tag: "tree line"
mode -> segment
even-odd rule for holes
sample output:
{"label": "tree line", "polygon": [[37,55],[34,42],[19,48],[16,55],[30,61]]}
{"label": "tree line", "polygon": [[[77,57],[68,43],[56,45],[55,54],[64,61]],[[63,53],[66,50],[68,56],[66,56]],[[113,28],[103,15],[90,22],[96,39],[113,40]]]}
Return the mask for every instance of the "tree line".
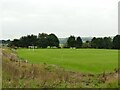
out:
{"label": "tree line", "polygon": [[[113,37],[113,39],[109,37],[105,37],[101,38],[93,37],[91,41],[89,41],[83,42],[80,36],[77,37],[73,36],[68,37],[67,41],[63,46],[63,48],[89,48],[104,49],[120,49],[120,35],[115,35],[117,36]],[[11,47],[19,47],[28,48],[30,46],[37,46],[39,48],[45,48],[49,47],[51,48],[53,47],[60,48],[60,43],[58,37],[54,34],[53,33],[49,34],[43,33],[39,33],[38,36],[36,35],[31,34],[33,35],[22,36],[20,39],[15,39],[11,41],[9,39],[9,43],[8,46]]]}
{"label": "tree line", "polygon": [[91,41],[87,41],[83,43],[82,39],[80,38],[82,37],[79,37],[75,38],[74,36],[70,36],[67,41],[66,47],[68,47],[69,49],[69,47],[84,48],[89,48],[104,49],[120,49],[120,35],[116,35],[113,39],[109,37],[98,38],[94,37],[93,37]]}
{"label": "tree line", "polygon": [[39,48],[47,48],[48,46],[51,47],[57,47],[58,49],[59,45],[59,40],[55,34],[49,34],[49,35],[45,33],[39,33],[38,36],[36,35],[31,34],[33,35],[22,36],[20,39],[15,39],[12,41],[10,42],[12,43],[9,43],[10,48],[11,47],[16,47],[14,46],[19,47],[28,48],[30,46],[37,46]]}

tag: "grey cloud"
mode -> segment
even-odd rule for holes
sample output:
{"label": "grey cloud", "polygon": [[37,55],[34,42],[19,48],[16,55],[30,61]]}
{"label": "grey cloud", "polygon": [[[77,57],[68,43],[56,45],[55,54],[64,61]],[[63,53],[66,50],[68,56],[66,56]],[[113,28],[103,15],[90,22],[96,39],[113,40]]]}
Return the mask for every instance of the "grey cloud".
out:
{"label": "grey cloud", "polygon": [[11,38],[11,39],[20,37],[23,35],[32,34],[30,33],[37,34],[40,32],[53,33],[54,33],[60,37],[64,37],[68,36],[72,34],[74,35],[89,36],[99,36],[116,35],[118,32],[117,23],[118,17],[117,8],[118,0],[2,0],[2,11],[3,15],[2,20],[2,30],[3,34],[2,38],[6,39]]}

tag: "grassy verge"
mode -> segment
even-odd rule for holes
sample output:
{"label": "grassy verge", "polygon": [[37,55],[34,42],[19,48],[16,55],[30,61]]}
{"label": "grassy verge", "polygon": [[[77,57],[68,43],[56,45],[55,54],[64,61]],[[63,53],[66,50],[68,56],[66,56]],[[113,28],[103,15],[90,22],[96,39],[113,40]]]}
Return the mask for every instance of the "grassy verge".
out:
{"label": "grassy verge", "polygon": [[2,49],[0,47],[0,90],[2,87]]}

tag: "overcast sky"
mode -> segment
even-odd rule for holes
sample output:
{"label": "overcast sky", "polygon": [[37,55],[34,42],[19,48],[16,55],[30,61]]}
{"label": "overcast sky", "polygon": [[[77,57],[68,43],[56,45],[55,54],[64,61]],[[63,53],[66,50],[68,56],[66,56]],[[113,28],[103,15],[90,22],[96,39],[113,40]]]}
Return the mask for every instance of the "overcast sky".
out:
{"label": "overcast sky", "polygon": [[118,34],[118,1],[120,0],[1,0],[1,10],[0,8],[2,22],[0,27],[2,32],[2,34],[0,34],[0,39],[11,39],[18,38],[24,35],[30,34],[34,34],[36,35],[43,32],[48,33],[54,33],[59,37],[67,37],[71,35],[80,36],[113,36],[117,34]]}

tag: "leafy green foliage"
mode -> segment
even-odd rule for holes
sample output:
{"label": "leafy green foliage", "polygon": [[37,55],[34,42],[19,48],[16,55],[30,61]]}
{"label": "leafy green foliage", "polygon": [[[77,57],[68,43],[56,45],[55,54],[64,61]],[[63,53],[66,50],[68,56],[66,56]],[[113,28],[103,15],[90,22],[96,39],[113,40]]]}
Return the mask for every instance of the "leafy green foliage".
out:
{"label": "leafy green foliage", "polygon": [[49,46],[51,47],[55,47],[53,46],[59,47],[59,41],[56,35],[54,34],[49,34],[48,36]]}
{"label": "leafy green foliage", "polygon": [[93,48],[97,48],[102,49],[103,48],[108,49],[112,48],[112,41],[110,37],[98,38],[96,38],[94,37],[91,42],[91,47]]}
{"label": "leafy green foliage", "polygon": [[48,35],[44,33],[40,34],[39,32],[38,39],[38,43],[37,41],[38,47],[43,48],[47,48],[48,44],[49,46]]}
{"label": "leafy green foliage", "polygon": [[83,43],[81,37],[77,37],[76,42],[76,48],[80,48],[81,47]]}
{"label": "leafy green foliage", "polygon": [[[48,46],[51,47],[55,47],[59,48],[60,42],[58,38],[55,34],[52,33],[48,35],[49,34],[43,33],[39,33],[39,35],[37,36],[32,34],[32,35],[23,36],[19,39],[14,39],[13,41],[7,40],[9,41],[3,41],[5,45],[6,44],[10,44],[7,46],[14,47],[25,47],[27,48],[29,46],[38,46],[40,48],[47,48]],[[73,36],[68,37],[67,42],[62,45],[64,48],[68,48],[72,47],[73,49],[73,47],[80,48],[91,48],[106,49],[120,49],[120,35],[116,35],[113,39],[113,40],[109,37],[98,38],[94,37],[91,41],[87,42],[82,43],[84,42],[82,41],[81,37],[77,37]]]}
{"label": "leafy green foliage", "polygon": [[76,45],[75,37],[74,36],[70,36],[67,41],[67,46],[70,47],[75,47]]}
{"label": "leafy green foliage", "polygon": [[116,49],[120,49],[120,35],[116,35],[113,39],[113,48]]}
{"label": "leafy green foliage", "polygon": [[19,39],[15,39],[11,42],[9,46],[13,47],[17,46],[15,47],[24,47],[28,48],[28,46],[37,46],[41,48],[47,48],[48,46],[53,47],[59,47],[59,41],[56,35],[54,34],[49,34],[49,35],[45,33],[40,34],[39,32],[38,38],[36,35],[30,35],[24,36]]}

